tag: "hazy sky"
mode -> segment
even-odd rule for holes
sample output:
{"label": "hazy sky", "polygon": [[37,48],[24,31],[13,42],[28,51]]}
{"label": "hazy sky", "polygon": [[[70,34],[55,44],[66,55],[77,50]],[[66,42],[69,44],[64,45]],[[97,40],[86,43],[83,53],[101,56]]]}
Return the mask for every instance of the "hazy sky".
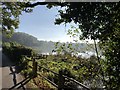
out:
{"label": "hazy sky", "polygon": [[65,25],[61,24],[63,25],[56,25],[54,24],[57,13],[58,15],[57,8],[55,8],[49,9],[45,7],[47,6],[38,6],[34,8],[32,13],[23,13],[20,17],[20,22],[19,29],[18,29],[15,31],[23,32],[27,33],[36,37],[40,40],[55,41],[59,41],[64,42],[68,41],[68,42],[72,41],[68,35],[67,34],[67,29],[70,28],[70,25],[67,25],[65,30]]}

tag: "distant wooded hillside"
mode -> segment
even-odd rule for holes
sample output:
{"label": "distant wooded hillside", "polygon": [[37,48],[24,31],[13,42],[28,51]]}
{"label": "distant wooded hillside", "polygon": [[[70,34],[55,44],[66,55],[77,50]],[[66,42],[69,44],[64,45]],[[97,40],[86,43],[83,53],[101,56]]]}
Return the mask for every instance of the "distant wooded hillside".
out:
{"label": "distant wooded hillside", "polygon": [[[22,45],[29,47],[31,47],[37,51],[37,52],[42,53],[52,53],[52,50],[55,50],[55,46],[56,42],[50,41],[40,41],[35,37],[31,35],[21,32],[15,32],[11,38],[6,38],[3,34],[2,37],[2,41],[5,42],[12,42],[10,41],[16,42]],[[69,42],[65,43],[67,47],[68,44],[71,44],[72,45],[72,49],[73,48],[80,51],[80,52],[89,51],[93,51],[93,46],[94,48],[93,44],[90,44],[88,45],[84,43],[76,43],[78,44],[74,43],[67,43]],[[63,45],[63,43],[59,43],[59,46]]]}

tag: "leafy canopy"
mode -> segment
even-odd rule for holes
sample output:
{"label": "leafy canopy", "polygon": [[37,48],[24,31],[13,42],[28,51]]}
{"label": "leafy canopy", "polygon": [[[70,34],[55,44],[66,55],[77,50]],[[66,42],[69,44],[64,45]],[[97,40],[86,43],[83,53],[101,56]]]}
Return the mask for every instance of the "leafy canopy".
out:
{"label": "leafy canopy", "polygon": [[50,3],[44,2],[46,3],[41,2],[31,3],[25,3],[21,2],[13,3],[15,2],[9,3],[6,2],[2,3],[3,8],[2,17],[2,26],[3,32],[10,31],[8,32],[12,33],[14,29],[18,27],[19,21],[19,15],[20,15],[22,11],[30,11],[32,10],[27,8],[32,8],[38,5],[47,5],[48,8],[52,8],[53,6],[57,6],[64,7],[64,9],[58,10],[59,16],[56,20],[55,24],[68,23],[72,22],[72,21],[78,25],[80,30],[82,31],[82,36],[80,36],[80,39],[85,39],[87,38],[95,40],[95,39],[99,39],[101,44],[100,45],[103,50],[103,53],[105,57],[105,60],[103,60],[102,66],[104,66],[103,71],[104,71],[105,79],[106,79],[104,83],[105,84],[107,89],[120,89],[120,83],[119,85],[120,77],[120,62],[119,58],[120,50],[120,36],[120,28],[119,30],[120,24],[120,7],[119,3],[115,2],[110,3],[108,2],[95,3],[91,2],[84,2],[76,3],[72,2],[56,3]]}
{"label": "leafy canopy", "polygon": [[2,15],[1,13],[2,19],[2,32],[5,33],[9,38],[11,36],[16,28],[18,28],[19,24],[19,16],[22,15],[22,11],[29,12],[33,11],[31,10],[33,9],[28,9],[25,7],[26,3],[24,2],[2,2]]}
{"label": "leafy canopy", "polygon": [[55,24],[68,23],[72,22],[72,21],[78,25],[80,30],[82,31],[82,35],[79,36],[81,40],[82,39],[92,39],[94,40],[99,39],[101,48],[103,51],[103,55],[105,56],[105,60],[101,60],[100,65],[101,63],[103,74],[101,75],[105,76],[104,80],[103,82],[107,89],[120,89],[120,83],[119,85],[120,77],[120,62],[119,58],[120,50],[119,51],[120,45],[120,32],[119,26],[120,28],[120,10],[119,3],[110,3],[106,2],[102,3],[95,3],[91,2],[83,3],[84,2],[79,3],[75,3],[71,2],[73,3],[64,3],[62,7],[64,6],[66,8],[63,10],[59,10],[59,13],[60,17],[56,19],[56,20]]}

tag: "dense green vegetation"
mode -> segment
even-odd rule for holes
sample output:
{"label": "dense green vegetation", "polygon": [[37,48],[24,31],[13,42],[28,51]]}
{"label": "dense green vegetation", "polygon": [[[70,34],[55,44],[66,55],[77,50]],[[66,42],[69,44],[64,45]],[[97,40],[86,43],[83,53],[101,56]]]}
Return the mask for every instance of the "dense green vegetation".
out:
{"label": "dense green vegetation", "polygon": [[[91,56],[91,57],[87,59],[83,58],[79,58],[75,56],[72,57],[72,56],[68,54],[69,55],[59,55],[55,56],[51,55],[46,58],[48,59],[41,59],[37,60],[39,64],[40,65],[45,66],[43,67],[49,68],[49,69],[58,73],[59,73],[60,69],[63,73],[63,74],[67,76],[75,79],[82,83],[84,83],[84,84],[89,86],[91,88],[99,88],[97,87],[101,88],[102,87],[101,80],[99,74],[99,67],[100,69],[98,62],[97,63],[97,58],[95,56]],[[39,71],[41,71],[40,73],[44,74],[46,76],[51,80],[58,84],[58,77],[52,73],[46,70],[42,69]],[[68,84],[66,85],[71,85],[72,87],[74,86],[75,88],[75,83],[69,82],[70,81],[66,82]]]}
{"label": "dense green vegetation", "polygon": [[[120,78],[120,60],[119,56],[120,52],[120,36],[120,27],[120,6],[119,8],[120,3],[118,2],[111,2],[113,3],[107,2],[102,2],[98,3],[88,2],[86,3],[82,2],[80,3],[66,2],[64,3],[59,3],[49,4],[49,8],[56,6],[61,6],[61,8],[64,7],[65,9],[61,10],[63,9],[58,10],[59,14],[58,18],[56,18],[56,20],[55,24],[67,23],[74,22],[80,28],[78,28],[76,33],[77,33],[80,40],[86,39],[99,40],[100,46],[103,53],[103,56],[105,56],[105,60],[101,60],[98,56],[98,61],[102,71],[101,75],[103,79],[102,80],[106,89],[111,90],[119,90],[120,88],[120,82],[119,84]],[[72,32],[74,32],[74,30],[75,29],[71,28]],[[73,35],[75,34],[71,33],[72,36],[75,36]],[[78,33],[81,32],[82,32],[82,34]],[[97,49],[96,52],[97,54]]]}
{"label": "dense green vegetation", "polygon": [[[102,84],[97,81],[101,81],[99,74],[98,76],[99,70],[98,72],[99,67],[98,65],[97,58],[95,56],[91,56],[91,57],[86,59],[86,58],[77,57],[75,56],[71,56],[71,52],[70,51],[68,52],[63,53],[65,54],[58,53],[58,55],[50,55],[45,59],[37,59],[35,60],[39,63],[37,64],[40,65],[44,67],[49,68],[51,70],[52,70],[57,73],[61,70],[65,76],[71,77],[79,81],[80,82],[90,86],[92,88],[96,88]],[[5,53],[11,60],[12,61],[17,65],[21,67],[19,71],[20,72],[26,76],[27,75],[31,75],[32,73],[32,69],[28,67],[30,66],[28,65],[32,66],[32,62],[30,62],[34,59],[31,57],[36,57],[37,53],[35,53],[32,49],[19,44],[15,42],[3,42],[3,53]],[[43,69],[40,69],[38,72],[45,76],[49,79],[53,81],[57,84],[58,84],[58,77],[50,72],[47,71]],[[68,81],[66,84],[67,85],[77,87],[74,83]],[[58,51],[61,52],[65,51],[65,47],[67,45],[64,46],[63,44],[64,47],[62,48],[58,48]],[[48,82],[46,82],[44,81],[46,80],[43,80],[45,85],[49,85],[46,87],[53,88]],[[39,79],[40,82],[43,79]]]}
{"label": "dense green vegetation", "polygon": [[[63,71],[63,74],[69,77],[71,77],[85,84],[89,84],[90,82],[90,87],[92,88],[96,88],[97,86],[101,86],[101,84],[99,84],[98,80],[101,80],[98,77],[98,69],[99,67],[97,62],[96,61],[97,58],[95,56],[91,56],[91,57],[87,59],[74,56],[70,56],[72,55],[69,53],[65,53],[64,55],[62,54],[54,55],[50,55],[45,59],[37,59],[35,60],[39,63],[37,64],[40,65],[44,67],[48,68],[53,71],[58,73],[60,70]],[[26,76],[32,74],[32,69],[29,68],[29,64],[31,67],[32,63],[31,61],[34,59],[31,57],[36,57],[36,53],[30,48],[28,48],[17,43],[13,42],[4,42],[3,45],[3,53],[5,53],[11,60],[13,62],[18,66],[20,67],[19,73],[20,72]],[[57,77],[53,74],[52,73],[47,71],[43,69],[40,69],[38,72],[45,76],[49,79],[53,81],[57,84],[58,84],[58,77]],[[67,85],[73,85],[74,87],[77,85],[72,84],[74,83],[67,82]],[[47,83],[49,82],[45,82],[46,86],[47,84],[49,88],[53,88]],[[87,66],[90,64],[92,66]],[[98,84],[95,84],[96,83]]]}
{"label": "dense green vegetation", "polygon": [[5,44],[4,42],[2,46],[3,50],[3,53],[7,54],[12,61],[13,59],[13,62],[17,62],[17,59],[19,61],[22,57],[21,58],[22,55],[31,56],[34,54],[33,50],[29,48],[27,48],[19,44],[14,42],[9,42],[11,43],[7,42]]}
{"label": "dense green vegetation", "polygon": [[[119,8],[120,3],[115,2],[111,3],[107,2],[95,3],[90,2],[86,3],[84,2],[76,3],[66,2],[60,3],[62,2],[57,3],[37,2],[33,3],[27,2],[21,3],[23,2],[16,2],[18,3],[13,2],[11,3],[6,2],[2,3],[3,7],[3,11],[2,15],[3,19],[3,30],[6,34],[10,35],[14,30],[14,29],[18,27],[19,21],[19,19],[18,18],[22,11],[30,12],[33,7],[40,5],[47,5],[48,8],[51,8],[55,6],[59,6],[62,8],[66,8],[58,10],[58,15],[59,15],[56,19],[56,20],[55,24],[68,23],[73,22],[79,26],[79,27],[76,33],[78,34],[79,39],[86,39],[99,40],[100,46],[103,53],[102,54],[106,57],[104,58],[106,59],[102,60],[98,57],[98,65],[101,67],[97,70],[102,72],[97,73],[97,76],[99,76],[99,73],[102,80],[102,82],[106,89],[109,90],[119,90],[120,88],[120,82],[119,84],[120,78],[120,59],[119,61],[120,47],[120,28],[119,30],[120,24],[120,6]],[[71,33],[72,37],[73,36],[77,34]],[[91,66],[91,63],[88,63],[88,66]],[[72,28],[71,29],[74,33],[74,29]],[[79,29],[82,33],[82,34],[79,33]],[[61,64],[64,65],[64,63]]]}
{"label": "dense green vegetation", "polygon": [[35,53],[32,49],[21,45],[15,42],[4,42],[2,45],[3,53],[7,55],[10,59],[16,66],[17,67],[19,67],[17,71],[20,72],[22,71],[20,70],[25,70],[23,71],[27,70],[28,71],[29,70],[28,65],[29,60],[26,60],[25,58],[26,56],[30,58],[31,57],[34,55],[35,55]]}

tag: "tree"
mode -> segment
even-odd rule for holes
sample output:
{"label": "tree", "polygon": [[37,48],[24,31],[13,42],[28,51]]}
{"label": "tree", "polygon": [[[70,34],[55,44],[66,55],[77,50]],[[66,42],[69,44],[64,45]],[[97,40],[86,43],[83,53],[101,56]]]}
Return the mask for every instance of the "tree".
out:
{"label": "tree", "polygon": [[[64,3],[60,6],[63,7],[65,7],[64,11],[63,9],[58,11],[60,16],[61,17],[57,18],[55,24],[68,23],[72,22],[72,21],[77,24],[78,24],[79,28],[82,32],[82,35],[78,36],[81,38],[79,39],[85,39],[100,40],[101,49],[103,49],[103,55],[105,56],[105,60],[99,60],[100,63],[99,63],[102,67],[102,75],[105,76],[103,82],[107,89],[120,89],[120,83],[119,85],[120,77],[120,64],[119,57],[120,49],[119,51],[120,46],[120,42],[119,44],[120,38],[120,28],[119,30],[120,22],[120,10],[119,3],[114,3],[116,2],[110,3],[91,3],[93,2],[86,3],[80,2],[82,3],[71,3],[67,2],[69,3]],[[103,63],[101,65],[101,62],[105,62]]]}
{"label": "tree", "polygon": [[[119,28],[120,24],[119,20],[120,16],[120,10],[119,3],[93,3],[89,2],[91,3],[66,3],[65,2],[64,7],[67,7],[63,10],[59,10],[59,12],[60,18],[57,18],[55,24],[68,23],[72,22],[72,21],[77,24],[78,24],[79,28],[82,32],[82,35],[79,36],[81,40],[82,39],[91,39],[95,40],[99,39],[101,44],[101,49],[103,49],[103,55],[105,55],[105,58],[104,63],[101,64],[102,61],[99,60],[101,66],[103,66],[104,70],[102,69],[104,73],[101,75],[105,76],[103,81],[106,86],[107,89],[120,89],[120,83],[119,85],[120,75],[120,64],[119,57],[120,49],[119,51],[120,45],[119,41],[120,39],[120,32]],[[104,68],[105,67],[107,68]]]}
{"label": "tree", "polygon": [[18,28],[19,24],[19,17],[22,13],[22,11],[29,12],[33,11],[31,10],[33,9],[28,9],[25,7],[26,3],[27,2],[2,2],[2,14],[1,15],[2,19],[1,23],[2,21],[2,32],[6,34],[6,35],[10,37],[13,33],[16,28]]}
{"label": "tree", "polygon": [[[27,8],[34,8],[35,6],[42,5],[47,5],[48,8],[51,8],[55,6],[60,6],[65,8],[58,11],[60,17],[57,18],[55,24],[68,23],[72,22],[72,21],[80,27],[78,28],[82,31],[82,35],[79,36],[81,40],[82,39],[91,39],[95,40],[99,39],[100,41],[101,49],[103,49],[103,55],[105,55],[105,60],[98,61],[100,62],[99,64],[104,67],[102,67],[103,75],[105,75],[104,81],[103,81],[106,86],[107,89],[120,89],[120,83],[119,85],[120,77],[120,62],[119,58],[120,50],[119,51],[120,45],[120,35],[119,31],[120,23],[119,18],[120,20],[120,10],[119,3],[115,2],[110,3],[108,2],[103,2],[99,3],[87,2],[73,3],[68,2],[60,3],[50,3],[44,2],[46,3],[41,2],[31,3],[25,2],[27,3],[2,3],[3,5],[3,17],[2,15],[3,21],[3,31],[13,31],[13,27],[16,28],[17,28],[18,24],[18,18],[20,13],[21,15],[21,11],[25,11],[30,9]],[[12,6],[9,4],[13,4]],[[15,13],[15,11],[17,12],[19,13]]]}

